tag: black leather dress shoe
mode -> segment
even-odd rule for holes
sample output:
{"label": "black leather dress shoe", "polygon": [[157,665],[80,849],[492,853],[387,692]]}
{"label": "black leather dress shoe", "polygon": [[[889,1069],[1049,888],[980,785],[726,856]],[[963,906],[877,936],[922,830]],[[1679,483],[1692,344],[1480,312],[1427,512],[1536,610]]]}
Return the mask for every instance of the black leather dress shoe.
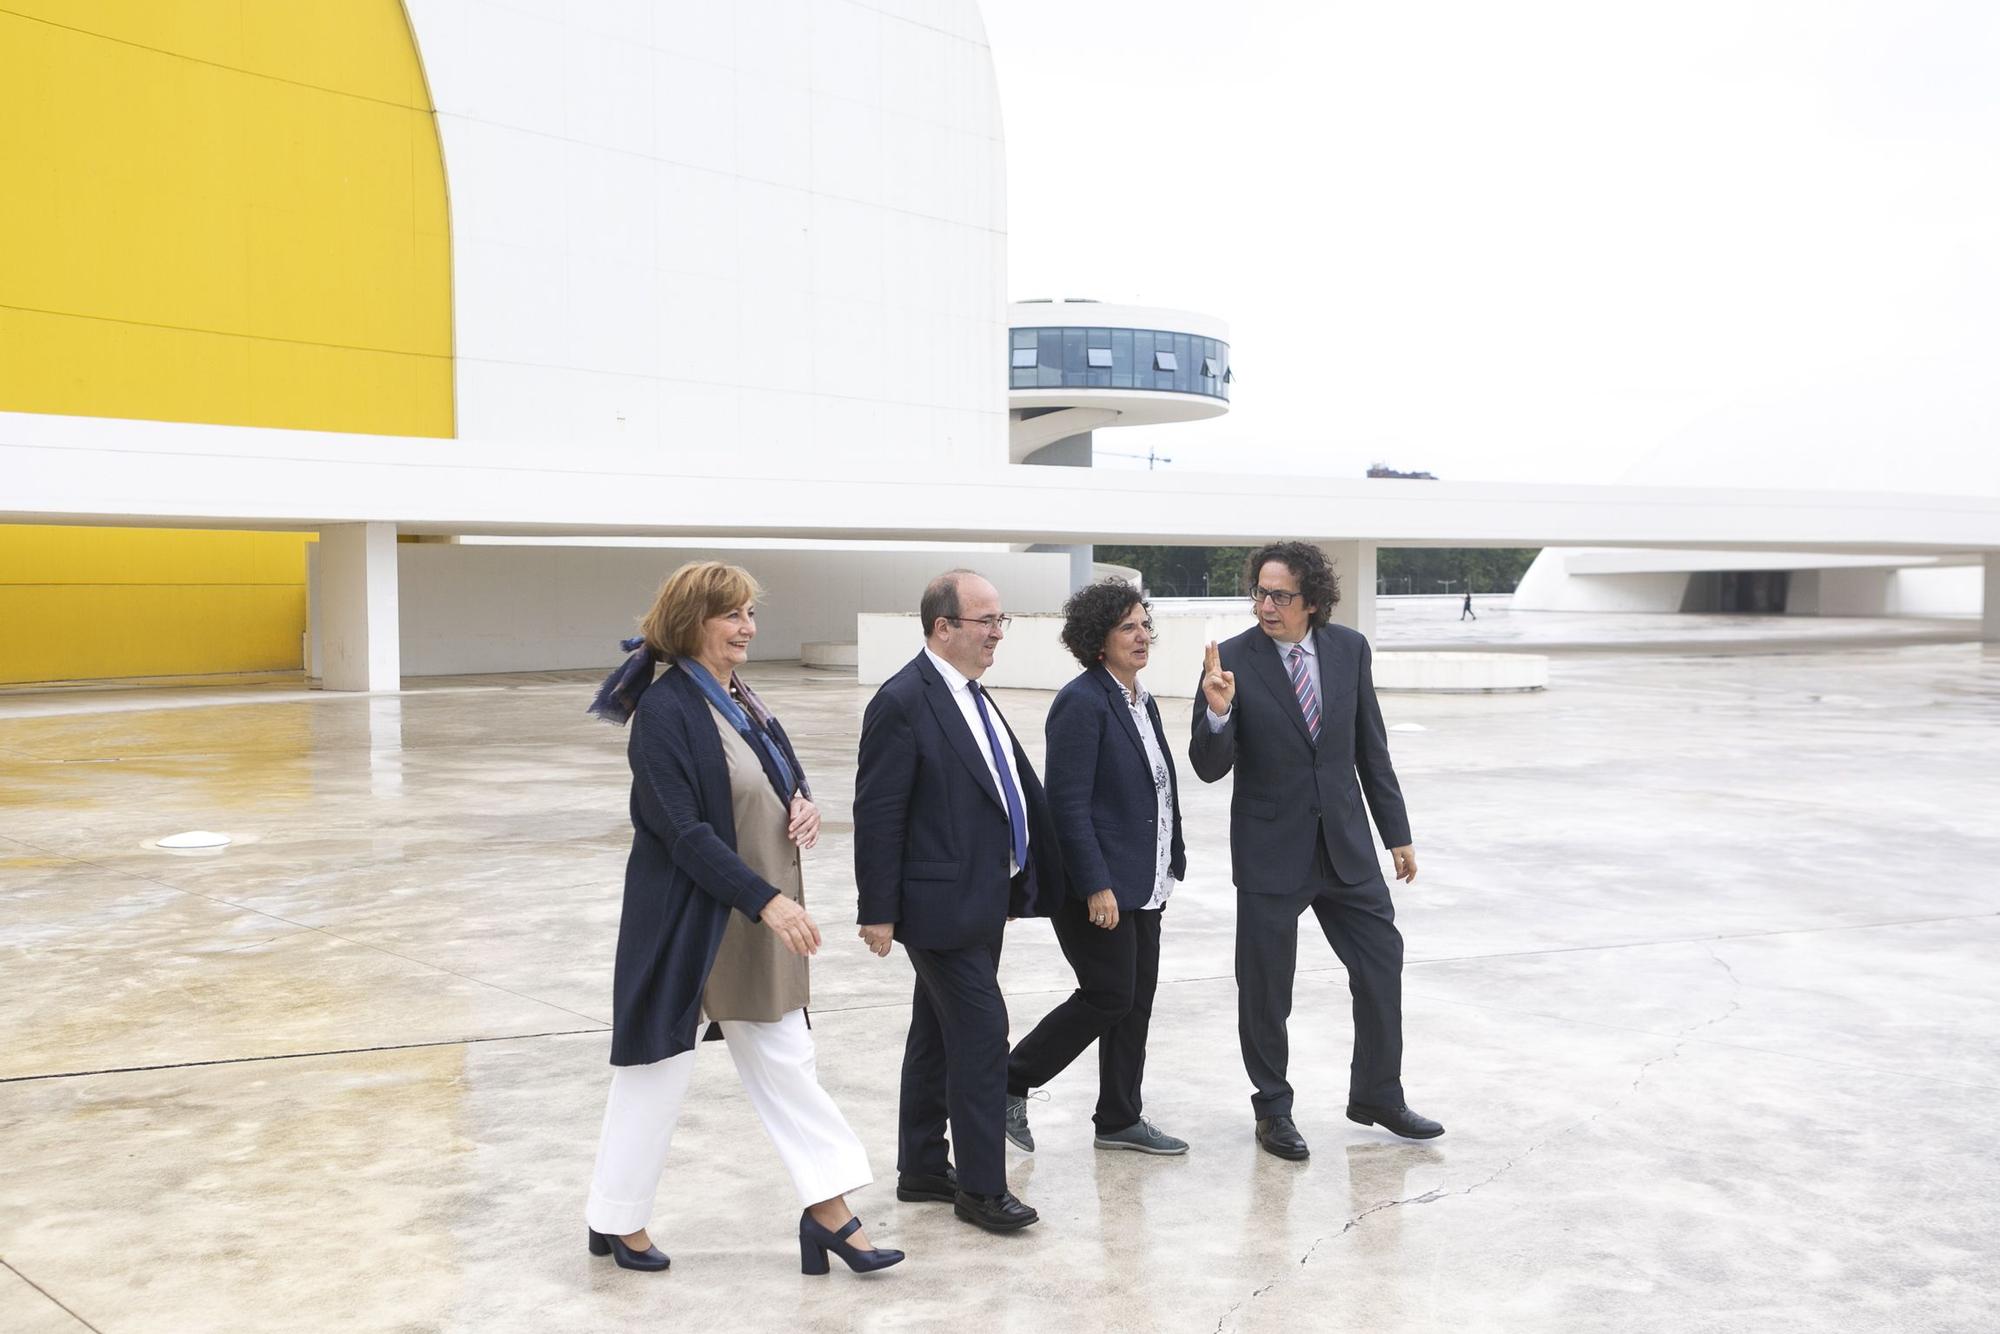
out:
{"label": "black leather dress shoe", "polygon": [[666,1271],[670,1266],[670,1258],[655,1246],[650,1246],[644,1251],[636,1251],[625,1243],[620,1236],[599,1233],[593,1229],[588,1229],[588,1251],[595,1256],[612,1255],[619,1267],[632,1270],[655,1272]]}
{"label": "black leather dress shoe", "polygon": [[948,1165],[942,1175],[915,1174],[899,1176],[896,1191],[897,1200],[907,1202],[954,1202],[959,1194],[955,1170]]}
{"label": "black leather dress shoe", "polygon": [[1038,1221],[1038,1213],[1005,1190],[997,1195],[980,1195],[960,1190],[956,1195],[955,1210],[956,1216],[992,1232],[1010,1232],[1024,1228]]}
{"label": "black leather dress shoe", "polygon": [[1346,1115],[1350,1120],[1364,1125],[1375,1124],[1405,1139],[1420,1140],[1434,1138],[1444,1133],[1444,1127],[1439,1123],[1416,1113],[1405,1105],[1392,1108],[1377,1107],[1360,1104],[1348,1104]]}
{"label": "black leather dress shoe", "polygon": [[1256,1140],[1265,1151],[1287,1160],[1303,1160],[1309,1157],[1308,1146],[1289,1116],[1273,1116],[1259,1119],[1256,1123]]}

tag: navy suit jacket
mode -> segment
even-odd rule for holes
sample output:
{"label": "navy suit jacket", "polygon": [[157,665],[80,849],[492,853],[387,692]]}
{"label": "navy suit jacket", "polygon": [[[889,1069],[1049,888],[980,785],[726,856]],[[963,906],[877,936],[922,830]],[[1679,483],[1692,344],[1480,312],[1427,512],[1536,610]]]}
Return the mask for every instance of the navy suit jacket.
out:
{"label": "navy suit jacket", "polygon": [[[1046,784],[1051,813],[1060,839],[1070,893],[1080,898],[1110,887],[1122,912],[1141,908],[1152,896],[1156,877],[1158,806],[1154,775],[1122,685],[1100,664],[1069,682],[1057,695],[1046,718]],[[1186,861],[1175,767],[1156,705],[1148,695],[1146,712],[1168,774],[1172,816],[1170,870],[1176,880],[1185,876]]]}
{"label": "navy suit jacket", "polygon": [[[629,727],[628,756],[633,775],[630,811],[635,834],[627,866],[614,974],[612,1065],[648,1064],[694,1048],[701,998],[733,908],[756,921],[777,890],[758,876],[737,854],[729,771],[708,699],[685,671],[674,665],[642,694]],[[770,729],[802,785],[805,775],[790,742],[774,719]]]}
{"label": "navy suit jacket", "polygon": [[855,861],[860,924],[895,923],[895,939],[920,948],[951,949],[990,943],[999,938],[1009,917],[1052,915],[1064,891],[1060,852],[1040,781],[991,697],[986,702],[1008,746],[1030,833],[1029,864],[1018,881],[1010,881],[1011,829],[1006,808],[983,759],[984,737],[974,740],[942,676],[922,652],[881,686],[863,716],[854,804]]}
{"label": "navy suit jacket", "polygon": [[1190,751],[1191,764],[1202,781],[1214,782],[1235,769],[1231,810],[1232,873],[1236,887],[1247,892],[1288,893],[1302,887],[1311,871],[1315,839],[1322,839],[1337,876],[1346,884],[1360,884],[1380,873],[1379,859],[1367,829],[1370,809],[1386,848],[1412,842],[1404,801],[1390,760],[1385,729],[1372,681],[1372,653],[1365,636],[1348,627],[1330,624],[1313,631],[1320,672],[1322,731],[1315,746],[1276,643],[1255,626],[1219,645],[1222,666],[1235,674],[1236,692],[1232,711],[1220,731],[1210,731],[1205,698],[1197,686]]}

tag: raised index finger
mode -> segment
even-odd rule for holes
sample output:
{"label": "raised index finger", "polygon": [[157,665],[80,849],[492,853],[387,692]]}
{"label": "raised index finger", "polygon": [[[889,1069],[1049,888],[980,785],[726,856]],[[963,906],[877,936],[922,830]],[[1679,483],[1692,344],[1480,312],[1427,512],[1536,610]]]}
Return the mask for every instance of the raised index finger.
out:
{"label": "raised index finger", "polygon": [[1205,647],[1204,666],[1204,672],[1214,672],[1219,666],[1219,653],[1218,646],[1214,641],[1210,641]]}

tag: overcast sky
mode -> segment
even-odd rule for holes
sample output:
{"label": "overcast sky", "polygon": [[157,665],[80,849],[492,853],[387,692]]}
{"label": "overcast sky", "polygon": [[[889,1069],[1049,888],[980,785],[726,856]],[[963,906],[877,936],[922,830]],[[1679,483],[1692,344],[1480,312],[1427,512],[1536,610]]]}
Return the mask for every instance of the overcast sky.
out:
{"label": "overcast sky", "polygon": [[1842,449],[1983,471],[1979,485],[2000,487],[2000,93],[2000,5],[1988,0],[1658,0],[1367,1],[985,0],[1008,135],[1011,296],[1077,296],[1192,308],[1227,320],[1238,374],[1231,414],[1214,422],[1098,434],[1099,450],[1162,447],[1178,469],[1360,473],[1372,460],[1452,478],[1615,480],[1636,471],[1662,478],[1662,453],[1715,467],[1810,469],[1818,431],[1844,424]]}

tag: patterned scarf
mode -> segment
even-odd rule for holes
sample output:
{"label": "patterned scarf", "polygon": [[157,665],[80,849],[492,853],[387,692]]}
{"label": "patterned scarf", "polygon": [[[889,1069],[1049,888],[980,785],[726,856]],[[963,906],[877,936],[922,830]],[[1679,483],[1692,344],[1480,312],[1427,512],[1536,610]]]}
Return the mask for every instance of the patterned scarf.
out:
{"label": "patterned scarf", "polygon": [[[796,773],[770,730],[775,716],[746,682],[732,672],[730,687],[738,698],[722,687],[707,670],[690,658],[678,663],[704,695],[764,761],[762,767],[782,801],[789,803],[794,794],[811,797],[810,787],[801,775]],[[641,695],[653,684],[659,656],[640,636],[620,641],[629,656],[606,677],[586,711],[614,725],[626,725],[636,711]]]}
{"label": "patterned scarf", "polygon": [[679,665],[697,685],[708,700],[762,759],[769,760],[762,766],[781,800],[787,804],[802,787],[781,747],[768,729],[772,716],[755,694],[732,672],[731,683],[744,702],[740,704],[703,666],[689,658],[679,660]]}

